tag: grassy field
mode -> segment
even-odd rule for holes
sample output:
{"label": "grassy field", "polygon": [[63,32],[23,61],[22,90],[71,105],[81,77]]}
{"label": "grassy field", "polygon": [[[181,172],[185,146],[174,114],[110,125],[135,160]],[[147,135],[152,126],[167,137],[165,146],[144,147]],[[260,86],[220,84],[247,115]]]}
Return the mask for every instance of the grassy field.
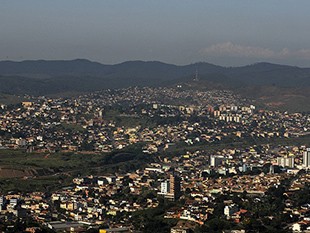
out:
{"label": "grassy field", "polygon": [[26,153],[20,150],[0,150],[0,166],[3,167],[8,166],[12,168],[12,169],[17,168],[21,169],[22,168],[28,169],[32,168],[37,169],[35,168],[52,169],[63,169],[61,168],[68,169],[79,168],[96,164],[100,158],[104,155],[89,154],[85,155],[81,154],[67,153],[56,153],[52,154],[42,153]]}
{"label": "grassy field", "polygon": [[64,186],[66,186],[70,185],[72,181],[72,177],[67,175],[58,175],[56,176],[32,177],[27,179],[25,178],[15,178],[5,179],[1,178],[0,181],[0,192],[7,193],[5,192],[13,191],[28,192],[33,191],[37,191],[50,192],[58,189]]}
{"label": "grassy field", "polygon": [[104,114],[104,116],[103,116],[105,120],[110,120],[115,122],[117,126],[134,127],[138,126],[147,127],[152,127],[156,126],[155,122],[150,119],[151,118],[144,117],[140,117],[132,115],[127,115],[123,114],[119,111],[115,109],[107,109]]}
{"label": "grassy field", "polygon": [[42,191],[46,191],[61,187],[63,185],[68,185],[72,181],[72,177],[76,175],[87,175],[87,171],[90,171],[89,167],[95,167],[105,155],[101,155],[89,154],[85,155],[81,154],[65,153],[46,154],[26,153],[20,150],[0,150],[0,192],[5,192],[11,190],[28,191],[33,190]]}
{"label": "grassy field", "polygon": [[35,190],[40,191],[49,191],[70,185],[74,177],[90,175],[101,175],[110,174],[116,172],[125,173],[143,167],[146,162],[150,161],[151,156],[142,154],[140,149],[134,148],[130,148],[127,150],[109,153],[96,154],[94,153],[60,153],[48,154],[26,153],[21,150],[0,150],[0,193],[14,190],[17,191],[31,191]]}

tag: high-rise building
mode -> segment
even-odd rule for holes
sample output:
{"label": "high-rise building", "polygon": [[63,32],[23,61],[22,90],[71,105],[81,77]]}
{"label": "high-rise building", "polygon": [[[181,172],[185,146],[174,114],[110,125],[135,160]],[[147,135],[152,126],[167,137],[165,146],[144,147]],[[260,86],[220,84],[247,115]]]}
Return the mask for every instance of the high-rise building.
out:
{"label": "high-rise building", "polygon": [[161,183],[161,194],[166,195],[168,192],[169,194],[170,188],[170,182],[169,181],[165,181]]}
{"label": "high-rise building", "polygon": [[215,167],[219,166],[220,164],[221,166],[225,158],[223,157],[225,156],[217,155],[211,155],[210,158],[210,166]]}
{"label": "high-rise building", "polygon": [[170,189],[169,193],[173,195],[174,200],[180,199],[179,198],[181,195],[181,181],[180,177],[174,174],[171,174],[170,177]]}
{"label": "high-rise building", "polygon": [[180,198],[181,194],[181,181],[180,177],[174,174],[170,174],[169,179],[161,183],[161,190],[159,194],[162,195],[164,195],[165,198],[172,200],[177,200]]}
{"label": "high-rise building", "polygon": [[310,148],[307,148],[303,155],[303,167],[307,169],[310,169]]}
{"label": "high-rise building", "polygon": [[277,160],[277,164],[280,166],[285,167],[294,168],[295,165],[294,160],[296,158],[292,157],[278,157]]}

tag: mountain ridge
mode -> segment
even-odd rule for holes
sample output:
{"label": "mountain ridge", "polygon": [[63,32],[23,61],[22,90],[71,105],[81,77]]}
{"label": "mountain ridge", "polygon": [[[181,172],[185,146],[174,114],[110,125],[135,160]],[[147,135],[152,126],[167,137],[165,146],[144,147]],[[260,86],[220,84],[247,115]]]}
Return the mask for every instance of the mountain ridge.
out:
{"label": "mountain ridge", "polygon": [[205,62],[199,62],[186,65],[178,65],[170,64],[158,61],[128,61],[112,65],[103,64],[85,59],[76,59],[72,60],[37,60],[13,61],[0,61],[0,92],[12,94],[34,94],[39,95],[54,94],[59,92],[76,91],[92,91],[109,88],[122,88],[130,86],[156,86],[171,85],[186,82],[191,82],[195,77],[197,72],[200,81],[220,84],[227,88],[235,88],[247,86],[262,86],[267,85],[285,87],[301,87],[310,86],[310,68],[306,68],[262,62],[252,64],[244,66],[232,67],[224,67]]}

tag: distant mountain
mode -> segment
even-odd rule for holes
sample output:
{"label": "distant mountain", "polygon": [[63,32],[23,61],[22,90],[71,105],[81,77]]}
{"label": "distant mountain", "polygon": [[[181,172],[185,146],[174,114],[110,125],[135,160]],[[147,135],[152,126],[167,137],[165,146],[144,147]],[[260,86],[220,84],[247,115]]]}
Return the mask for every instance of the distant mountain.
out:
{"label": "distant mountain", "polygon": [[12,61],[0,61],[0,75],[16,75],[34,77],[43,77],[43,78],[56,76],[57,75],[65,75],[100,74],[104,73],[107,66],[96,62],[92,62],[84,59],[78,59],[74,60],[65,61],[59,60],[52,61],[38,60],[34,60],[18,62]]}
{"label": "distant mountain", "polygon": [[0,61],[0,92],[11,94],[28,94],[43,95],[67,92],[77,92],[90,91],[111,88],[121,88],[131,86],[152,86],[169,85],[179,83],[192,81],[197,70],[199,80],[230,88],[254,86],[268,86],[291,87],[297,88],[300,87],[310,86],[310,69],[266,63],[261,63],[240,67],[222,67],[207,63],[198,63],[182,66],[173,65],[155,61],[148,62],[140,61],[130,61],[114,65],[107,65],[82,59],[67,61],[47,61],[43,60],[15,62],[13,61]]}
{"label": "distant mountain", "polygon": [[279,65],[275,64],[267,63],[257,63],[255,64],[242,67],[231,68],[228,72],[228,76],[233,79],[237,81],[242,82],[247,85],[273,85],[283,87],[295,87],[310,86],[310,68],[301,68],[294,66]]}

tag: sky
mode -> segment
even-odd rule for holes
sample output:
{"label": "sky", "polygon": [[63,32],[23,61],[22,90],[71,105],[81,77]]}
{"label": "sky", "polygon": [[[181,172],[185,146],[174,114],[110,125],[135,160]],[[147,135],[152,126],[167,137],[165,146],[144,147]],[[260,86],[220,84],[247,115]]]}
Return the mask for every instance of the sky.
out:
{"label": "sky", "polygon": [[35,0],[0,0],[0,60],[66,60],[82,58],[107,64],[115,64],[130,60],[160,61],[180,65],[189,64],[197,62],[208,62],[219,65],[228,66],[238,66],[261,62],[269,62],[306,67],[310,67],[310,0],[261,0],[257,1],[243,0],[55,0],[51,1]]}

